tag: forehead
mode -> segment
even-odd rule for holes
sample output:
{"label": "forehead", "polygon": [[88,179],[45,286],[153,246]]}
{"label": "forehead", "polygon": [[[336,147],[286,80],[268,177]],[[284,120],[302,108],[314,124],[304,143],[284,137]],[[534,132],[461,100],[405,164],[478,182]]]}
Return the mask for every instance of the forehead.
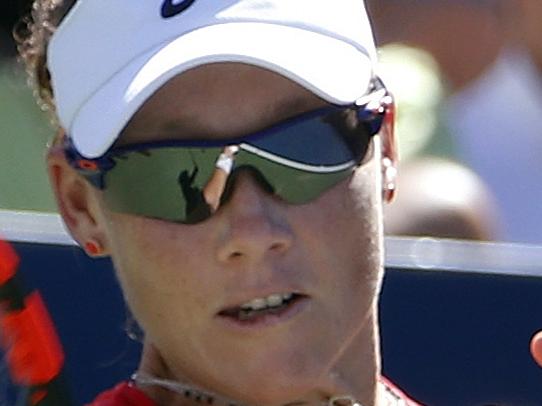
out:
{"label": "forehead", "polygon": [[134,116],[121,135],[119,143],[124,144],[153,141],[157,140],[206,138],[211,139],[235,137],[259,130],[287,118],[326,105],[324,101],[294,82],[268,70],[254,66],[236,63],[216,63],[202,66],[181,74],[168,82],[145,103]]}

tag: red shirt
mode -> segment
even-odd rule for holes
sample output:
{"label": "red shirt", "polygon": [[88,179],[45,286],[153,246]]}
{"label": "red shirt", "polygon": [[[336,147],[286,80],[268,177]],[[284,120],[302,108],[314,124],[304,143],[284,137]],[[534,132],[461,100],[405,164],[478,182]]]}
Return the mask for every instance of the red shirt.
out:
{"label": "red shirt", "polygon": [[91,403],[86,406],[158,406],[138,388],[126,382],[119,384],[112,389],[106,391],[101,394]]}
{"label": "red shirt", "polygon": [[[119,384],[115,387],[101,394],[91,403],[86,406],[158,406],[139,389],[131,384],[125,382]],[[422,406],[421,404],[417,403],[410,399],[401,391],[385,378],[381,380],[386,386],[389,392],[399,399],[403,400],[405,402],[405,406]]]}

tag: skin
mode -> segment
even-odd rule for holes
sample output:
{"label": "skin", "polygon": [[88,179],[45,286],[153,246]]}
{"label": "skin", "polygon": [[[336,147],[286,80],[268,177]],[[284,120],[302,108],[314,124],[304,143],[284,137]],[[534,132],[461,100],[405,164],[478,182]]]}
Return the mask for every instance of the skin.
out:
{"label": "skin", "polygon": [[[437,61],[452,90],[459,90],[477,78],[496,60],[506,39],[502,18],[498,11],[498,5],[478,2],[438,2],[391,0],[372,0],[368,2],[376,31],[376,37],[379,43],[402,42],[428,51]],[[513,7],[514,1],[502,1],[509,4]]]}
{"label": "skin", "polygon": [[[224,191],[230,173],[224,171],[222,168],[217,167],[202,191],[206,202],[211,208],[212,212],[215,212],[218,208],[220,204],[220,199]],[[233,160],[238,149],[237,147],[228,146],[224,148],[224,150],[222,154]]]}
{"label": "skin", "polygon": [[542,367],[542,331],[540,331],[532,338],[530,347],[531,353],[533,358],[540,367]]}
{"label": "skin", "polygon": [[[542,76],[542,24],[540,24],[542,17],[542,2],[535,0],[517,0],[517,4],[515,10],[510,10],[512,16],[516,16],[516,20],[512,19],[510,31],[515,33],[519,41],[529,52],[534,63],[538,68]],[[507,5],[511,8],[513,6]]]}
{"label": "skin", "polygon": [[[211,218],[200,224],[187,226],[111,212],[103,204],[100,194],[72,170],[59,153],[51,152],[48,158],[49,170],[61,213],[73,236],[82,243],[91,239],[101,244],[105,254],[112,257],[125,297],[134,315],[146,333],[145,347],[140,369],[165,378],[191,382],[247,404],[282,405],[297,401],[313,405],[330,396],[348,394],[355,396],[363,405],[384,405],[377,393],[377,380],[380,373],[376,306],[382,275],[382,158],[393,159],[393,139],[385,140],[383,152],[376,136],[369,158],[352,176],[306,205],[292,206],[266,193],[249,174],[240,174],[231,198]],[[253,66],[223,63],[200,67],[174,78],[145,103],[122,133],[119,143],[126,144],[162,139],[200,138],[225,139],[259,130],[291,116],[323,106],[325,102],[294,83],[276,74]],[[270,294],[290,291],[307,294],[306,306],[295,317],[276,325],[245,331],[228,328],[215,316],[220,309]],[[151,387],[146,393],[162,405],[189,405],[188,401]]]}
{"label": "skin", "polygon": [[452,90],[460,90],[481,76],[497,59],[505,46],[519,46],[527,50],[541,73],[542,71],[542,25],[542,3],[538,0],[496,0],[492,2],[423,2],[392,0],[370,0],[368,4],[375,24],[377,38],[379,43],[402,42],[424,49],[433,55],[439,64]]}

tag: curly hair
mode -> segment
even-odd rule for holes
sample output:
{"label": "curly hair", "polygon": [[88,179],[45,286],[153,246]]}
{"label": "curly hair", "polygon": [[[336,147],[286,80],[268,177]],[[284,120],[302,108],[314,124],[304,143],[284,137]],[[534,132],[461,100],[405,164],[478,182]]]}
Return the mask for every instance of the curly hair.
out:
{"label": "curly hair", "polygon": [[24,62],[29,78],[30,83],[33,88],[38,103],[42,109],[47,110],[54,114],[55,110],[54,95],[51,83],[51,79],[47,64],[47,48],[50,38],[63,19],[76,2],[76,0],[35,0],[32,5],[30,13],[21,19],[20,23],[14,28],[14,37],[16,41],[20,59]]}

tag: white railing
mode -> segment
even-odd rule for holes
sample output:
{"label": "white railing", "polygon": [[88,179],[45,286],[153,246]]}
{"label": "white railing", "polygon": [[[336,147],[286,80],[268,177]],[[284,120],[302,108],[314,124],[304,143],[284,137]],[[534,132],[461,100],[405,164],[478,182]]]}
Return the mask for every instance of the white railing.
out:
{"label": "white railing", "polygon": [[1,237],[9,241],[18,242],[24,242],[50,244],[71,245],[75,245],[75,241],[69,236],[59,215],[52,213],[33,212],[27,211],[16,211],[0,210],[0,233]]}

